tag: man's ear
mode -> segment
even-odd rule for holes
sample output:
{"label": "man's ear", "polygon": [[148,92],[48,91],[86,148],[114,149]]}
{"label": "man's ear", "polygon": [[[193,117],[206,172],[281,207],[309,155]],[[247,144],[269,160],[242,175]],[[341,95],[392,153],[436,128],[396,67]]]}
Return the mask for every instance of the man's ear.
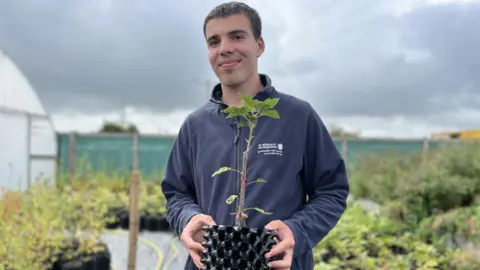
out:
{"label": "man's ear", "polygon": [[265,49],[265,43],[263,37],[259,37],[257,40],[258,49],[257,52],[257,57],[259,57],[264,53]]}

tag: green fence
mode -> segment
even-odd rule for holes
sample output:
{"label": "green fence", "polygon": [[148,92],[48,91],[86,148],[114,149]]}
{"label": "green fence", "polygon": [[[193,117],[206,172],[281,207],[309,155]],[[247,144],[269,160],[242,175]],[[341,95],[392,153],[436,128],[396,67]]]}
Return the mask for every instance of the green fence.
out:
{"label": "green fence", "polygon": [[75,172],[89,170],[94,172],[117,173],[123,174],[130,173],[135,163],[133,157],[138,156],[138,168],[143,175],[150,176],[156,175],[162,171],[166,162],[175,137],[135,137],[128,135],[118,135],[114,134],[110,135],[88,134],[84,135],[72,134],[58,134],[59,156],[59,163],[61,171],[70,172]]}
{"label": "green fence", "polygon": [[[144,176],[152,176],[163,171],[165,165],[175,137],[147,136],[143,136],[127,134],[58,134],[59,148],[59,162],[60,168],[64,171],[73,173],[88,169],[89,170],[95,172],[101,171],[107,173],[115,172],[120,173],[130,173],[134,165],[139,167],[138,168]],[[375,139],[350,139],[348,140],[335,140],[336,146],[349,163],[354,161],[364,155],[384,151],[418,152],[438,146],[439,142],[423,140],[397,140]]]}

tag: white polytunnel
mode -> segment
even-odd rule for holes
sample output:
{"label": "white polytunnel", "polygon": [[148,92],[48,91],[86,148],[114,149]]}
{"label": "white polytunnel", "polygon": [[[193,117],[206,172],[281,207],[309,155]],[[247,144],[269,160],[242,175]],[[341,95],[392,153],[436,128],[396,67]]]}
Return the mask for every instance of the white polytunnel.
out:
{"label": "white polytunnel", "polygon": [[57,150],[56,132],[50,118],[34,88],[21,70],[7,53],[0,49],[0,189],[24,191],[38,180],[54,183],[56,170]]}

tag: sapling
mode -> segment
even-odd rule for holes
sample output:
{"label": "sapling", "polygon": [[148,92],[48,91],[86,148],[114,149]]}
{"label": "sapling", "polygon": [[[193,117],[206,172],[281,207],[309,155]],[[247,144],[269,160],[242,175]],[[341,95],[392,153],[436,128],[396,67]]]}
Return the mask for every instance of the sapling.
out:
{"label": "sapling", "polygon": [[271,213],[257,207],[245,208],[245,199],[246,187],[250,184],[267,182],[262,178],[257,179],[254,181],[248,181],[247,172],[248,159],[254,135],[254,130],[258,123],[258,119],[263,116],[278,119],[280,118],[278,111],[273,108],[279,103],[279,98],[268,98],[263,101],[255,99],[248,95],[240,94],[241,98],[241,102],[240,106],[230,106],[223,111],[228,114],[226,118],[240,117],[244,119],[240,123],[241,126],[247,126],[249,129],[249,133],[247,139],[246,138],[247,145],[242,155],[242,167],[240,171],[231,167],[223,167],[217,170],[212,176],[212,177],[228,171],[232,171],[241,174],[241,184],[240,193],[231,195],[227,198],[226,203],[231,205],[236,199],[238,202],[237,212],[232,214],[236,215],[235,222],[235,226],[240,227],[246,227],[246,220],[248,217],[246,211],[250,210],[254,210],[263,214],[270,215]]}

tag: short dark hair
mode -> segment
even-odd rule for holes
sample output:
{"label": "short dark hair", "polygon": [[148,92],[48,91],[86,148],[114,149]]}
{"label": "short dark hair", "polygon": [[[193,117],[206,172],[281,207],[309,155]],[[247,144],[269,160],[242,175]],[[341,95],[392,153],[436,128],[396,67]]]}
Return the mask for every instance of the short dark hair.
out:
{"label": "short dark hair", "polygon": [[255,40],[258,39],[262,34],[262,24],[260,16],[258,12],[253,8],[244,3],[238,2],[229,2],[221,4],[217,6],[209,12],[205,19],[203,27],[204,35],[206,34],[206,26],[209,21],[213,19],[222,18],[228,17],[232,15],[242,14],[246,16],[250,23]]}

